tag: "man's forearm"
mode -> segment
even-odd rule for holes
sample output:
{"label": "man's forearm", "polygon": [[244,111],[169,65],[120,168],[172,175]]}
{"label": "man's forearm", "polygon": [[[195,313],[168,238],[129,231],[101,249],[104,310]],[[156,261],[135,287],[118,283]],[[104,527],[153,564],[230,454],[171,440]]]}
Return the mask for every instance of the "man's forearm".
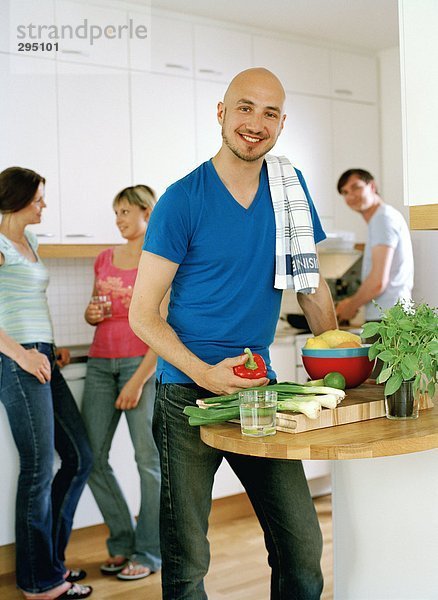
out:
{"label": "man's forearm", "polygon": [[139,319],[134,315],[130,315],[130,325],[136,335],[141,339],[157,354],[183,372],[194,381],[198,381],[209,366],[193,354],[181,341],[178,337],[175,332],[160,314],[155,315]]}
{"label": "man's forearm", "polygon": [[331,293],[324,278],[320,277],[320,284],[315,294],[297,294],[297,300],[305,315],[311,330],[314,335],[318,335],[328,330],[336,329],[338,325]]}
{"label": "man's forearm", "polygon": [[385,291],[386,285],[381,281],[369,277],[363,281],[361,285],[355,293],[350,298],[353,307],[357,310],[362,306],[370,302],[374,299],[381,295]]}

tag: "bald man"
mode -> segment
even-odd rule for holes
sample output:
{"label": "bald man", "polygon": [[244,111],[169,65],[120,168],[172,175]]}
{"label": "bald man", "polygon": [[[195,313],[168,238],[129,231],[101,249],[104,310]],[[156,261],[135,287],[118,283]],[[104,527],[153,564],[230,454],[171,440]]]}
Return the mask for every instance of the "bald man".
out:
{"label": "bald man", "polygon": [[[203,581],[209,565],[208,523],[214,475],[224,456],[247,491],[263,529],[272,572],[271,598],[317,600],[323,586],[320,562],[322,543],[320,530],[301,462],[264,459],[225,453],[207,446],[201,441],[198,428],[189,426],[182,410],[188,405],[195,405],[198,398],[226,394],[275,381],[275,373],[270,365],[269,346],[273,340],[281,304],[281,290],[274,289],[275,247],[275,220],[264,156],[273,148],[285,124],[284,104],[285,92],[278,78],[266,69],[256,68],[244,71],[233,79],[217,109],[217,118],[222,130],[222,145],[216,155],[167,189],[153,211],[148,228],[130,311],[130,321],[133,329],[159,356],[154,424],[154,436],[160,452],[162,471],[161,520],[162,578],[163,598],[169,600],[207,598]],[[337,327],[331,296],[323,279],[314,294],[297,294],[314,334]],[[268,367],[267,377],[254,380],[237,377],[232,368],[247,361],[241,350],[247,345],[263,356]],[[321,241],[325,236],[300,171],[297,175],[306,193],[313,225],[315,243]],[[160,306],[169,288],[171,293],[167,321],[160,315]]]}

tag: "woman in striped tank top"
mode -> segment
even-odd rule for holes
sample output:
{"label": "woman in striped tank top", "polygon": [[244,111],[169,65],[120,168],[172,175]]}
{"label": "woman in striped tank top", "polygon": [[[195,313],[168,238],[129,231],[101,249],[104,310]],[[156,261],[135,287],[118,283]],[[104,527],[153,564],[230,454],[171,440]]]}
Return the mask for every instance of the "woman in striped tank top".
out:
{"label": "woman in striped tank top", "polygon": [[[48,272],[38,256],[36,236],[25,229],[29,225],[39,223],[45,206],[44,193],[45,179],[33,171],[12,166],[0,173],[0,211],[2,218],[0,225],[0,398],[5,408],[20,459],[16,509],[16,572],[17,584],[25,598],[43,600],[86,598],[92,593],[92,587],[74,583],[87,575],[84,571],[68,570],[64,564],[64,552],[68,541],[77,504],[92,467],[92,455],[87,436],[79,411],[59,368],[69,360],[68,351],[55,349],[46,293],[48,282]],[[61,459],[61,466],[53,478],[53,469],[55,448]]]}

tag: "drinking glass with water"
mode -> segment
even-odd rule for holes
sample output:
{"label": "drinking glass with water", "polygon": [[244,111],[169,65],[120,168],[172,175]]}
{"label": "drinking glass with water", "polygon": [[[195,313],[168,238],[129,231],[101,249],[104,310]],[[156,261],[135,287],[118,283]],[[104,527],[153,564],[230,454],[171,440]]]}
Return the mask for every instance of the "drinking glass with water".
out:
{"label": "drinking glass with water", "polygon": [[246,390],[239,393],[241,431],[243,435],[255,437],[274,435],[276,432],[276,419],[277,397],[277,392],[268,390]]}

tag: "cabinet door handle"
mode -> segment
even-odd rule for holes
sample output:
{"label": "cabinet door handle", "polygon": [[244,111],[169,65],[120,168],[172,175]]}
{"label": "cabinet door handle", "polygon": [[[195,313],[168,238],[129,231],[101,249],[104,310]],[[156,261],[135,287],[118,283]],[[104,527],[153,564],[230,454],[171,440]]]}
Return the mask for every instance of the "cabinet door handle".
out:
{"label": "cabinet door handle", "polygon": [[201,73],[207,74],[222,75],[222,72],[214,70],[215,69],[209,69],[201,68],[203,69],[198,69],[198,72]]}
{"label": "cabinet door handle", "polygon": [[90,54],[79,50],[67,49],[63,49],[62,48],[61,53],[66,54],[78,55],[88,57],[90,56]]}
{"label": "cabinet door handle", "polygon": [[349,95],[349,96],[353,95],[353,92],[351,90],[347,89],[334,89],[335,93],[345,95]]}
{"label": "cabinet door handle", "polygon": [[165,65],[166,68],[177,69],[187,71],[191,70],[190,69],[190,68],[184,65],[179,64],[167,63]]}
{"label": "cabinet door handle", "polygon": [[56,236],[54,235],[56,234],[48,232],[50,233],[38,233],[35,235],[39,238],[52,238]]}
{"label": "cabinet door handle", "polygon": [[66,234],[65,237],[68,238],[90,238],[94,237],[94,234],[90,233],[85,233],[81,234]]}

